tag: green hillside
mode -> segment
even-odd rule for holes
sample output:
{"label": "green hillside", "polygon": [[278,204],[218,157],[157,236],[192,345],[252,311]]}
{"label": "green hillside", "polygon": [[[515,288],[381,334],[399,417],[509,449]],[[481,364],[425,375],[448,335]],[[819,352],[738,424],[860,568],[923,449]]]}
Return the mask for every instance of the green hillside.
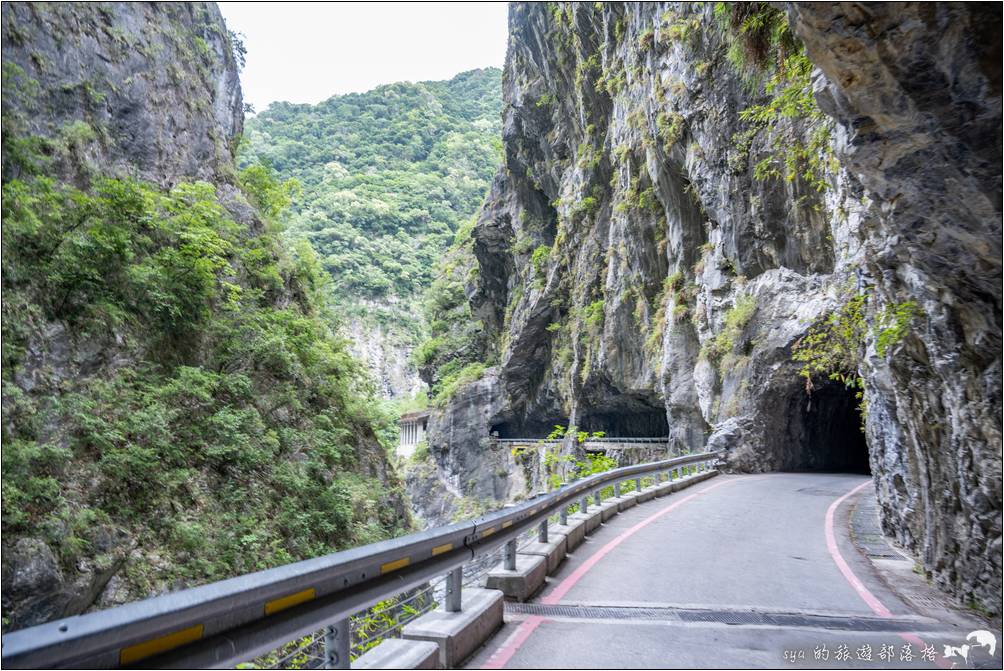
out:
{"label": "green hillside", "polygon": [[277,103],[246,123],[243,164],[261,161],[271,165],[282,179],[296,178],[303,189],[286,221],[290,236],[307,238],[332,278],[332,289],[345,314],[362,318],[364,323],[379,323],[397,336],[401,347],[397,355],[405,355],[424,333],[419,296],[432,282],[434,263],[449,246],[458,227],[476,213],[500,159],[501,71],[491,68],[461,73],[449,81],[390,84],[365,93],[336,96],[316,105]]}

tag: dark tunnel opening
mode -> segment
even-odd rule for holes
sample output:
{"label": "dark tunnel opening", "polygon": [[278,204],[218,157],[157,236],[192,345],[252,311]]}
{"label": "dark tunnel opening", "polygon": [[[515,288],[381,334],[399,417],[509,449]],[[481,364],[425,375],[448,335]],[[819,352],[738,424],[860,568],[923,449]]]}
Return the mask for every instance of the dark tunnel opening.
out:
{"label": "dark tunnel opening", "polygon": [[520,421],[515,420],[492,425],[490,429],[491,434],[504,439],[515,439],[519,438],[536,439],[545,438],[558,426],[568,427],[568,418],[553,418],[555,419],[531,420]]}
{"label": "dark tunnel opening", "polygon": [[[668,435],[669,429],[665,411],[661,409],[639,411],[584,414],[576,429],[592,433],[602,432],[609,437],[663,437]],[[504,422],[492,425],[490,431],[500,438],[543,438],[549,435],[556,425],[568,427],[568,418],[539,419]]]}
{"label": "dark tunnel opening", "polygon": [[795,470],[803,470],[870,474],[869,453],[865,434],[862,428],[862,419],[856,390],[837,382],[828,382],[807,395],[801,390],[797,421],[801,428],[796,437],[801,449],[797,451],[796,463],[792,464]]}
{"label": "dark tunnel opening", "polygon": [[664,437],[669,435],[669,428],[665,409],[654,409],[650,410],[619,413],[593,413],[585,415],[580,423],[580,430],[591,432],[602,432],[609,437],[628,437],[632,438],[651,437]]}

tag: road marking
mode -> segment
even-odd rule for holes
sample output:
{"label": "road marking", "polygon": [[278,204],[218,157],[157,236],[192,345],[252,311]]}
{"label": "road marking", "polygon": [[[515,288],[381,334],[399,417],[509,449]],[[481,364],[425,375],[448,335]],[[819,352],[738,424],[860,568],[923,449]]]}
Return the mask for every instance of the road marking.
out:
{"label": "road marking", "polygon": [[481,667],[483,669],[502,669],[538,626],[546,620],[543,616],[531,616],[519,624],[516,629],[499,647]]}
{"label": "road marking", "polygon": [[738,478],[719,482],[687,496],[646,518],[620,534],[601,548],[578,567],[552,591],[541,599],[540,603],[552,605],[557,604],[596,564],[625,540],[646,526],[680,506],[693,499],[717,488],[734,482],[749,481],[745,478]]}
{"label": "road marking", "polygon": [[[731,482],[746,481],[745,477],[732,480],[726,480],[705,488],[670,505],[627,530],[608,543],[587,560],[540,602],[544,604],[554,605],[604,556],[626,539],[648,524],[695,497]],[[523,621],[517,628],[499,647],[483,665],[481,669],[499,669],[503,668],[539,625],[548,620],[542,616],[532,615]]]}
{"label": "road marking", "polygon": [[841,573],[858,595],[878,617],[892,617],[892,613],[862,582],[853,572],[839,551],[836,540],[834,528],[834,522],[835,512],[844,501],[871,483],[870,479],[862,483],[833,502],[828,508],[825,518],[825,536],[827,549]]}
{"label": "road marking", "polygon": [[[877,616],[884,618],[892,618],[893,614],[863,583],[854,573],[843,557],[837,545],[834,527],[834,520],[837,509],[846,500],[873,482],[870,479],[854,488],[833,502],[828,508],[825,518],[825,535],[827,548],[832,558],[843,576],[860,597]],[[929,647],[927,643],[915,633],[902,632],[897,635],[908,643],[923,648]],[[943,657],[935,659],[935,664],[942,668],[951,668],[953,664]]]}

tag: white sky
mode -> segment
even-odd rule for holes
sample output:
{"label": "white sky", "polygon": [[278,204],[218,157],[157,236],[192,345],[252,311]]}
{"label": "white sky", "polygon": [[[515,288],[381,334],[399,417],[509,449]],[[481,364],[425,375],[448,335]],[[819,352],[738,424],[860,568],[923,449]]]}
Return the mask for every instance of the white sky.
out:
{"label": "white sky", "polygon": [[273,100],[315,104],[336,94],[367,91],[378,85],[402,81],[443,80],[468,69],[504,65],[507,28],[507,8],[505,2],[321,3],[291,2],[220,2],[220,7],[230,29],[244,34],[248,60],[241,76],[245,102],[250,102],[261,113]]}

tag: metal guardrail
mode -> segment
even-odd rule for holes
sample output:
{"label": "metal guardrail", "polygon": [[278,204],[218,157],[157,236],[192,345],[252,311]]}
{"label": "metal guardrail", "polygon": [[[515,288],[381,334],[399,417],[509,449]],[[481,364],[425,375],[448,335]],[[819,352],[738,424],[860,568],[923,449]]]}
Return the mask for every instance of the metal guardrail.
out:
{"label": "metal guardrail", "polygon": [[515,559],[516,538],[535,525],[546,538],[548,517],[558,512],[563,522],[568,507],[577,504],[587,510],[592,496],[598,504],[601,490],[627,480],[655,476],[692,465],[705,468],[719,457],[720,452],[708,452],[610,470],[567,484],[554,491],[476,519],[408,535],[140,601],[107,610],[66,618],[3,635],[2,658],[4,668],[44,668],[75,667],[98,668],[143,667],[217,668],[231,666],[266,653],[298,637],[325,628],[326,667],[348,668],[349,617],[380,601],[419,586],[435,577],[447,575],[446,610],[459,612],[464,564],[505,545],[505,563]]}

